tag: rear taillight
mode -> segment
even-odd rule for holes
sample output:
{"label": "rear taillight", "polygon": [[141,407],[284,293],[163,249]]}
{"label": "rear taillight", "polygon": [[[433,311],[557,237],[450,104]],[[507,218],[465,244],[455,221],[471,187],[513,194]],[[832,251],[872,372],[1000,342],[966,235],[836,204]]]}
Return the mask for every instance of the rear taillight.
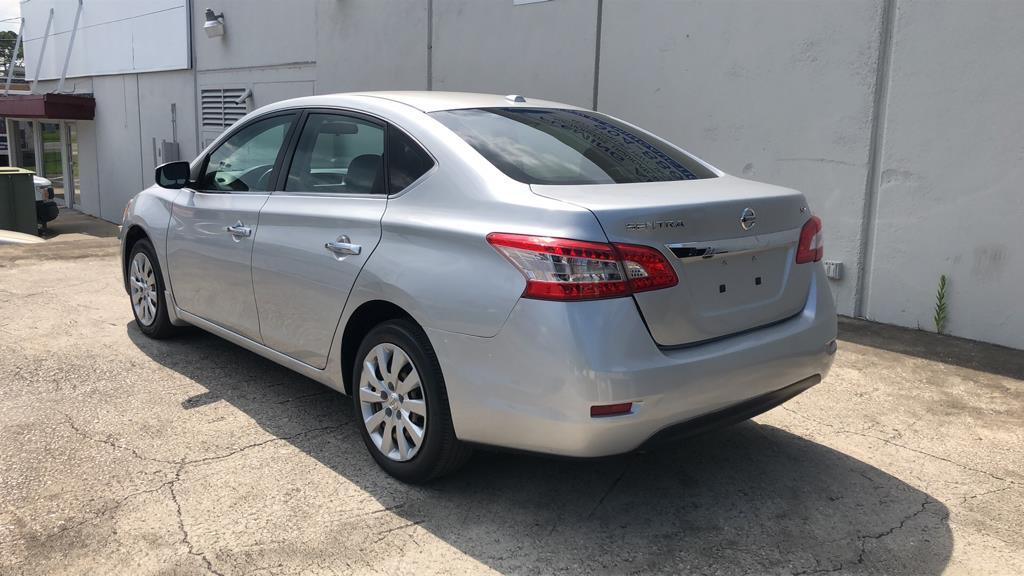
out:
{"label": "rear taillight", "polygon": [[796,256],[796,263],[807,263],[821,261],[823,254],[822,223],[820,218],[816,216],[812,216],[803,226],[800,233],[799,241]]}
{"label": "rear taillight", "polygon": [[488,242],[510,261],[528,280],[523,296],[528,298],[554,300],[583,300],[627,296],[633,293],[675,286],[678,280],[669,262],[660,252],[650,247],[627,244],[612,244],[546,237],[499,233],[487,235]]}

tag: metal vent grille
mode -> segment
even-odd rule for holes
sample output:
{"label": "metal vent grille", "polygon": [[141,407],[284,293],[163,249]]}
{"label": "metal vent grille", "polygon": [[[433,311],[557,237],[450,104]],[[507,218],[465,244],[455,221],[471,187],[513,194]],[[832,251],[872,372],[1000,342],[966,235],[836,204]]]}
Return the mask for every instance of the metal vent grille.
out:
{"label": "metal vent grille", "polygon": [[246,102],[236,103],[246,92],[246,88],[203,88],[201,92],[201,109],[202,127],[207,128],[227,128],[248,113],[248,107]]}

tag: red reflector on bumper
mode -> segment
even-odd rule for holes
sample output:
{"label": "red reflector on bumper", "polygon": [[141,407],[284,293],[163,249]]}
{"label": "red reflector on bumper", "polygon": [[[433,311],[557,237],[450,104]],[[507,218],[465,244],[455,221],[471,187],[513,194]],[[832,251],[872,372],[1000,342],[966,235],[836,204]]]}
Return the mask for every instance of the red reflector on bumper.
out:
{"label": "red reflector on bumper", "polygon": [[590,410],[591,417],[611,416],[616,415],[626,414],[630,412],[632,408],[632,402],[626,402],[628,403],[623,403],[608,405],[596,406],[592,406]]}

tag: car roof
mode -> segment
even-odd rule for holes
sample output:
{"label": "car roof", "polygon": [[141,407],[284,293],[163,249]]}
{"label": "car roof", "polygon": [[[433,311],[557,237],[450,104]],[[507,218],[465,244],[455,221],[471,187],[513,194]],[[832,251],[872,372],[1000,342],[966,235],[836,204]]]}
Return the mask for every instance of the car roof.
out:
{"label": "car roof", "polygon": [[298,106],[327,106],[352,103],[352,99],[377,98],[402,103],[424,112],[431,112],[456,109],[505,107],[581,109],[572,105],[529,97],[518,99],[513,95],[506,95],[460,92],[430,91],[370,91],[345,93],[327,94],[281,101],[265,108],[280,108]]}
{"label": "car roof", "polygon": [[479,93],[463,92],[431,91],[378,91],[374,92],[361,92],[354,95],[382,98],[406,104],[425,112],[431,112],[445,110],[473,108],[518,107],[570,108],[577,109],[578,107],[558,102],[523,96]]}

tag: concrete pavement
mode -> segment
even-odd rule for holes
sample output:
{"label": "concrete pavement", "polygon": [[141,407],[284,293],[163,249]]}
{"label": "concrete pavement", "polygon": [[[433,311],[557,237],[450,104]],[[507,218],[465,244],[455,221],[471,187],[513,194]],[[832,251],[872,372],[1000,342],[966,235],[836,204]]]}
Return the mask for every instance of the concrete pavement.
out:
{"label": "concrete pavement", "polygon": [[570,462],[519,455],[479,452],[462,472],[425,487],[406,486],[384,475],[365,452],[346,398],[231,344],[196,330],[170,341],[149,341],[135,328],[118,269],[116,239],[89,234],[32,246],[0,248],[0,574],[282,574],[315,573],[709,574],[912,573],[1024,574],[1024,353],[1006,349],[856,321],[844,321],[836,367],[823,384],[751,422],[655,451],[590,462]]}

